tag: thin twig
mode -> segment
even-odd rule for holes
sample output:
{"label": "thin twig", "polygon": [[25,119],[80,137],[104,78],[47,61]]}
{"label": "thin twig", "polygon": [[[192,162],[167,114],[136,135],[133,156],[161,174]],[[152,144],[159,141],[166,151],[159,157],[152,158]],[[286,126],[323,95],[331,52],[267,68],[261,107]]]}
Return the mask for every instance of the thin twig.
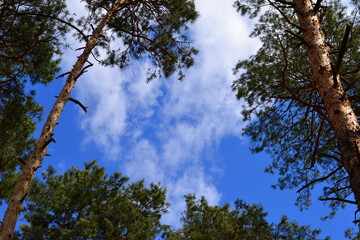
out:
{"label": "thin twig", "polygon": [[327,175],[321,178],[316,179],[305,185],[298,190],[297,189],[297,193],[299,193],[304,189],[317,182],[321,182],[332,176],[334,174],[341,169],[342,169],[342,166],[339,167]]}

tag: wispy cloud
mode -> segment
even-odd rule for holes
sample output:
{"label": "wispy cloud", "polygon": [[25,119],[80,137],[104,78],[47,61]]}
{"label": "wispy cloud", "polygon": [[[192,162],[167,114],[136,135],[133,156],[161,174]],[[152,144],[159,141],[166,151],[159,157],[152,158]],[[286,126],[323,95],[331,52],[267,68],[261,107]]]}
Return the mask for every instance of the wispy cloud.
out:
{"label": "wispy cloud", "polygon": [[214,152],[223,138],[230,135],[240,137],[240,132],[244,124],[240,115],[240,104],[231,91],[231,84],[234,78],[231,70],[239,59],[244,58],[255,51],[259,42],[248,39],[249,26],[236,12],[232,5],[232,0],[221,1],[213,0],[197,0],[196,4],[201,16],[192,29],[191,36],[201,53],[196,57],[196,66],[186,72],[186,78],[182,83],[172,79],[155,80],[147,85],[145,80],[146,63],[135,62],[130,68],[124,71],[96,66],[79,84],[76,93],[90,106],[88,115],[84,118],[81,125],[88,143],[95,143],[104,153],[107,158],[120,159],[119,170],[134,180],[144,178],[148,181],[161,182],[168,190],[168,197],[172,204],[171,213],[164,220],[171,224],[176,224],[184,206],[183,195],[190,193],[206,196],[211,204],[218,204],[221,194],[212,181],[213,173],[210,168],[217,168]]}
{"label": "wispy cloud", "polygon": [[106,153],[109,158],[114,159],[119,155],[120,149],[120,137],[126,126],[127,115],[126,94],[123,90],[122,86],[123,78],[119,72],[114,69],[107,69],[100,66],[96,66],[91,70],[92,72],[84,78],[80,85],[80,92],[81,98],[89,107],[88,115],[82,122],[81,127],[85,132],[85,141],[90,143],[95,142]]}

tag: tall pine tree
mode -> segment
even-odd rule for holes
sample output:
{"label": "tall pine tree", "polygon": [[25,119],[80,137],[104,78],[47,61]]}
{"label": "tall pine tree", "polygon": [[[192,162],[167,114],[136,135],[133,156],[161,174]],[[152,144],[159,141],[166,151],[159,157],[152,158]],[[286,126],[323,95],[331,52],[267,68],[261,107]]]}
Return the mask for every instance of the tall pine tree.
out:
{"label": "tall pine tree", "polygon": [[333,215],[338,206],[344,207],[346,203],[355,204],[360,208],[360,129],[358,119],[360,115],[359,82],[359,44],[360,38],[359,13],[359,1],[353,1],[352,12],[337,0],[312,1],[308,0],[260,0],[254,1],[246,0],[234,2],[240,14],[257,17],[259,21],[251,36],[259,37],[263,44],[257,53],[248,60],[240,61],[234,70],[241,75],[234,83],[232,88],[237,92],[237,96],[247,102],[243,114],[246,120],[256,118],[245,130],[245,134],[251,137],[254,152],[267,151],[273,156],[273,163],[265,170],[271,173],[278,172],[280,176],[277,186],[281,189],[288,188],[296,188],[300,194],[297,203],[304,208],[310,204],[310,192],[316,184],[322,183],[323,191],[320,200],[329,202]]}
{"label": "tall pine tree", "polygon": [[[137,59],[148,58],[152,61],[153,66],[149,71],[149,80],[160,75],[167,77],[177,70],[180,80],[183,76],[181,69],[193,65],[192,55],[197,52],[189,42],[185,31],[190,23],[194,22],[198,15],[195,9],[195,3],[191,0],[157,0],[153,1],[143,0],[85,0],[88,16],[78,20],[79,27],[82,31],[76,31],[81,39],[86,41],[83,51],[78,57],[72,69],[69,73],[65,84],[54,104],[40,135],[30,156],[23,167],[21,176],[11,196],[0,230],[0,239],[11,239],[24,200],[28,192],[35,173],[42,161],[48,145],[53,141],[53,132],[66,102],[70,99],[70,95],[78,78],[92,65],[89,61],[89,57],[93,56],[104,65],[116,65],[123,68],[129,64],[129,60],[133,58]],[[115,36],[123,42],[123,47],[115,49],[110,48]],[[106,50],[107,54],[101,61],[98,52],[101,48]]]}

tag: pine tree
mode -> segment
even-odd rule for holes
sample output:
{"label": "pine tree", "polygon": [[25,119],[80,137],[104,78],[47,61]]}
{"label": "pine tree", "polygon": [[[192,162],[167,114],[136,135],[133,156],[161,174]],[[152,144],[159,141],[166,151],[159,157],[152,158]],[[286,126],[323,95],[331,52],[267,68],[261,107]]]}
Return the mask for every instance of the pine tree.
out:
{"label": "pine tree", "polygon": [[205,198],[198,199],[193,195],[186,195],[186,208],[181,217],[182,227],[177,230],[171,230],[171,226],[160,223],[161,217],[166,213],[169,205],[166,201],[166,190],[153,182],[146,188],[143,180],[130,183],[128,178],[116,171],[108,177],[103,167],[99,167],[95,160],[85,163],[85,168],[81,170],[74,166],[59,176],[51,166],[47,170],[42,172],[42,179],[38,179],[34,182],[27,198],[24,213],[24,219],[27,223],[20,225],[20,230],[15,233],[14,239],[30,240],[35,239],[119,239],[158,239],[179,240],[183,239],[206,240],[236,240],[248,239],[275,240],[279,239],[298,240],[314,240],[321,231],[313,230],[308,226],[301,226],[295,222],[289,221],[287,217],[283,216],[280,222],[276,224],[267,222],[266,218],[267,214],[261,205],[253,204],[248,204],[240,200],[235,201],[235,209],[228,204],[221,206],[210,206]]}
{"label": "pine tree", "polygon": [[175,240],[189,239],[200,240],[244,240],[242,239],[250,240],[254,239],[269,240],[278,240],[282,239],[293,240],[316,240],[320,230],[313,230],[308,226],[301,226],[294,222],[289,222],[287,217],[283,216],[280,223],[276,224],[267,222],[266,218],[267,214],[261,205],[253,204],[248,204],[241,200],[235,201],[235,208],[231,209],[230,203],[222,206],[210,206],[204,197],[198,200],[194,195],[186,195],[186,209],[182,215],[181,220],[183,224],[179,230],[168,233],[168,240]]}
{"label": "pine tree", "polygon": [[[53,107],[31,154],[22,169],[22,173],[9,201],[8,207],[0,228],[0,239],[11,239],[24,199],[28,192],[35,173],[42,161],[48,145],[53,141],[53,132],[66,102],[70,99],[70,95],[78,78],[92,65],[89,61],[90,54],[98,59],[98,51],[101,47],[107,51],[107,56],[99,62],[105,65],[116,65],[122,68],[126,67],[131,59],[150,58],[153,64],[153,68],[149,70],[149,80],[160,75],[168,76],[177,71],[181,80],[183,76],[181,69],[193,65],[192,55],[197,52],[188,41],[184,30],[198,17],[193,0],[157,0],[153,1],[143,0],[86,0],[86,7],[89,13],[88,17],[80,19],[77,22],[82,30],[77,32],[81,40],[85,39],[86,43],[82,52],[67,77],[66,82]],[[124,48],[112,49],[110,44],[114,39],[114,35],[123,41]],[[84,34],[87,30],[91,34]]]}
{"label": "pine tree", "polygon": [[74,167],[59,175],[55,175],[55,170],[51,167],[46,171],[42,172],[42,179],[34,182],[26,201],[25,214],[25,219],[28,223],[20,226],[20,230],[15,235],[15,239],[31,240],[44,239],[141,239],[153,239],[168,227],[160,223],[161,216],[166,213],[169,205],[165,200],[166,190],[153,183],[148,187],[144,187],[144,181],[128,183],[128,178],[123,176],[118,171],[109,176],[105,173],[105,169],[97,165],[96,161],[86,162],[83,170]]}
{"label": "pine tree", "polygon": [[243,113],[246,120],[257,117],[245,130],[245,134],[251,137],[254,152],[267,151],[273,156],[273,163],[265,170],[271,173],[277,172],[281,175],[276,188],[298,188],[299,196],[297,203],[302,207],[307,207],[310,203],[310,190],[318,183],[324,183],[323,193],[319,200],[328,201],[332,210],[331,217],[339,206],[344,207],[346,203],[355,204],[360,208],[360,141],[358,117],[360,113],[359,88],[359,41],[360,37],[359,14],[359,1],[353,1],[353,12],[349,15],[346,8],[337,0],[322,1],[298,0],[289,1],[275,0],[266,0],[246,1],[236,1],[235,5],[240,13],[252,17],[258,16],[259,21],[251,36],[259,37],[263,44],[257,53],[248,60],[240,61],[236,67],[235,72],[244,71],[233,85],[238,97],[248,102]]}

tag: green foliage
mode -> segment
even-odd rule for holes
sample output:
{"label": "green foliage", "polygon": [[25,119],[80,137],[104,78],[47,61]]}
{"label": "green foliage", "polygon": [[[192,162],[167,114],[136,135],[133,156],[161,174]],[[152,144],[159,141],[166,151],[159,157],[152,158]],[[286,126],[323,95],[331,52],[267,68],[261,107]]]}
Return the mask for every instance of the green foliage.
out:
{"label": "green foliage", "polygon": [[194,195],[186,195],[186,210],[183,214],[182,220],[183,224],[182,228],[169,234],[167,239],[181,240],[182,239],[207,240],[241,240],[245,239],[249,240],[253,239],[270,240],[284,239],[293,240],[315,240],[320,231],[318,230],[311,230],[309,226],[300,226],[294,222],[290,222],[284,216],[279,224],[269,224],[265,218],[267,215],[262,206],[254,204],[250,205],[240,200],[235,201],[235,210],[231,209],[229,203],[222,206],[209,206],[204,197],[197,201]]}
{"label": "green foliage", "polygon": [[258,16],[260,12],[262,7],[265,6],[266,2],[266,0],[240,0],[236,0],[234,4],[234,8],[235,7],[237,11],[241,13],[241,15],[247,15],[251,18],[254,18]]}
{"label": "green foliage", "polygon": [[[311,226],[307,225],[302,226],[295,222],[289,222],[287,217],[286,216],[282,216],[280,223],[273,225],[273,240],[278,240],[282,239],[291,240],[306,239],[308,240],[317,239],[317,235],[322,231],[317,229],[313,230],[312,231],[310,227]],[[329,240],[330,238],[331,237],[327,237],[323,240]]]}
{"label": "green foliage", "polygon": [[[344,201],[353,193],[349,187],[348,175],[343,168],[340,151],[332,129],[328,122],[323,104],[313,83],[309,64],[307,60],[307,44],[300,38],[301,32],[297,26],[296,17],[290,1],[236,1],[235,5],[241,14],[247,14],[251,17],[258,16],[258,22],[251,36],[260,38],[263,44],[257,53],[246,60],[240,61],[233,71],[241,76],[233,84],[233,90],[237,92],[237,97],[245,100],[247,104],[244,106],[243,115],[245,120],[253,120],[245,129],[245,135],[250,136],[253,144],[251,150],[255,152],[266,151],[273,156],[273,162],[265,171],[272,173],[276,172],[280,175],[278,183],[275,187],[282,189],[287,188],[298,188],[300,193],[296,204],[305,209],[310,203],[310,191],[316,183],[324,183],[323,193],[320,200],[330,200],[329,204],[332,210],[330,217],[334,214],[337,208],[345,206]],[[359,81],[359,56],[360,33],[358,8],[354,10],[351,16],[347,15],[345,7],[337,0],[323,1],[318,13],[324,30],[334,66],[337,64],[346,26],[350,24],[351,30],[345,53],[338,73],[341,77],[341,81],[349,96],[356,114],[360,116]],[[268,8],[262,8],[266,2]]]}
{"label": "green foliage", "polygon": [[55,175],[55,170],[51,167],[42,173],[42,180],[36,180],[27,199],[24,218],[28,223],[20,226],[20,230],[15,234],[15,239],[156,239],[179,240],[183,239],[206,240],[266,239],[273,240],[287,239],[292,240],[314,240],[321,231],[312,229],[308,226],[300,226],[294,222],[290,222],[284,216],[279,224],[270,224],[265,219],[267,215],[262,206],[254,204],[250,205],[240,200],[235,201],[235,209],[231,209],[229,203],[222,206],[209,206],[204,196],[198,201],[194,195],[186,195],[186,208],[181,219],[183,225],[181,229],[174,231],[168,226],[160,223],[161,216],[166,213],[169,205],[166,201],[166,190],[153,183],[148,188],[144,186],[144,181],[140,181],[129,184],[127,178],[116,172],[109,176],[105,174],[105,169],[97,165],[96,161],[85,163],[85,169],[81,170],[74,167],[59,175]]}
{"label": "green foliage", "polygon": [[32,0],[14,1],[4,0],[0,5],[0,126],[0,180],[1,184],[0,191],[0,199],[7,199],[16,181],[18,175],[14,172],[26,161],[34,143],[34,139],[31,136],[35,129],[35,122],[39,120],[41,116],[42,108],[34,100],[35,92],[24,90],[28,81],[33,84],[40,83],[46,84],[54,79],[54,75],[58,70],[57,66],[59,61],[55,59],[55,56],[60,53],[61,44],[59,39],[67,30],[64,25],[51,17],[63,17],[64,19],[67,14],[65,10],[65,5],[63,0]]}
{"label": "green foliage", "polygon": [[352,240],[356,240],[360,239],[360,232],[358,231],[354,232],[354,229],[353,228],[349,228],[345,233],[345,237],[347,237],[347,238]]}
{"label": "green foliage", "polygon": [[61,175],[55,175],[55,170],[51,167],[43,173],[43,181],[36,181],[31,189],[25,209],[25,219],[30,225],[22,225],[20,232],[16,233],[17,239],[140,239],[152,239],[160,233],[166,227],[160,223],[161,215],[167,211],[168,205],[165,200],[165,190],[155,184],[151,184],[149,188],[144,186],[144,181],[140,181],[129,184],[127,178],[116,172],[109,176],[105,174],[105,170],[97,165],[95,160],[85,164],[85,169],[72,168]]}
{"label": "green foliage", "polygon": [[[181,80],[184,76],[181,69],[191,67],[194,63],[192,56],[198,52],[188,40],[188,25],[194,22],[198,16],[193,0],[160,0],[150,1],[146,0],[144,1],[127,1],[117,12],[108,25],[108,27],[98,42],[98,47],[104,48],[107,54],[100,62],[105,65],[116,66],[122,68],[126,67],[131,59],[149,59],[152,65],[148,73],[148,80],[161,76],[169,77],[173,73],[177,71]],[[85,0],[89,13],[88,17],[80,19],[78,23],[86,33],[92,30],[91,26],[95,26],[100,22],[105,10],[110,8],[113,3],[111,0]],[[116,49],[112,43],[118,37],[121,46]],[[95,48],[94,52],[97,57],[100,57],[99,48]]]}
{"label": "green foliage", "polygon": [[182,220],[184,224],[183,226],[182,233],[183,239],[224,239],[271,239],[270,232],[270,226],[265,219],[266,213],[264,213],[262,207],[254,205],[248,205],[240,201],[236,202],[236,210],[232,211],[230,209],[230,205],[228,204],[221,207],[217,206],[213,207],[209,206],[205,198],[201,198],[201,201],[196,201],[195,196],[188,195],[186,200],[187,208]]}
{"label": "green foliage", "polygon": [[0,133],[1,131],[0,140],[0,179],[1,183],[0,192],[0,199],[8,199],[11,190],[16,182],[17,176],[16,171],[18,166],[25,162],[34,142],[31,136],[35,129],[35,124],[33,117],[39,116],[39,112],[43,109],[35,103],[32,96],[22,97],[19,96],[15,97],[2,94],[0,100]]}
{"label": "green foliage", "polygon": [[66,13],[64,0],[33,0],[15,1],[5,0],[0,6],[0,27],[1,31],[0,60],[0,72],[1,86],[9,82],[18,81],[26,81],[48,83],[54,79],[54,74],[59,70],[57,66],[59,60],[54,60],[55,54],[60,54],[60,37],[66,33],[66,29],[63,24],[52,17],[61,17],[65,19]]}

